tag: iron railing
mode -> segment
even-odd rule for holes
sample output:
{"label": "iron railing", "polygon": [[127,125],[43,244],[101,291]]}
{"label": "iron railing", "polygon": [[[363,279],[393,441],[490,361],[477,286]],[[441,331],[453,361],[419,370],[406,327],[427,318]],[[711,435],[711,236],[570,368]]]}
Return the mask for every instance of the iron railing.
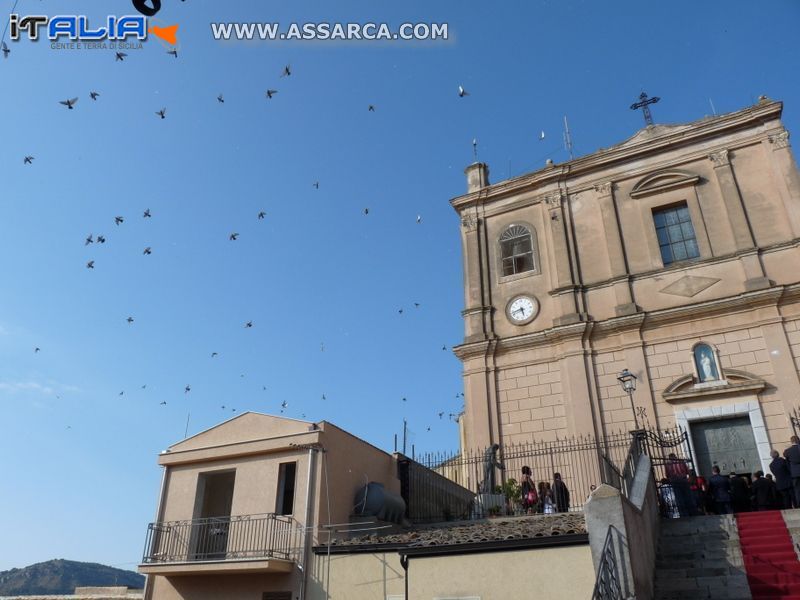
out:
{"label": "iron railing", "polygon": [[[629,494],[640,454],[650,455],[656,481],[668,476],[672,453],[691,470],[691,458],[686,431],[670,430],[623,432],[614,433],[598,439],[592,436],[576,436],[550,442],[534,442],[499,446],[494,450],[469,451],[458,453],[433,453],[417,456],[416,460],[400,455],[398,462],[398,474],[401,484],[401,493],[407,505],[406,518],[413,522],[431,522],[483,518],[488,516],[581,510],[593,489],[601,483],[609,484]],[[532,506],[524,499],[520,484],[523,467],[530,467],[538,502]],[[554,485],[556,473],[560,474],[563,485]],[[550,495],[550,507],[542,498]]]}
{"label": "iron railing", "polygon": [[597,571],[596,583],[593,591],[592,600],[622,600],[623,596],[614,546],[613,542],[614,532],[617,531],[612,525],[608,529]]}
{"label": "iron railing", "polygon": [[203,518],[189,520],[149,523],[142,564],[272,558],[291,560],[297,547],[298,525],[291,517],[269,513],[261,514]]}

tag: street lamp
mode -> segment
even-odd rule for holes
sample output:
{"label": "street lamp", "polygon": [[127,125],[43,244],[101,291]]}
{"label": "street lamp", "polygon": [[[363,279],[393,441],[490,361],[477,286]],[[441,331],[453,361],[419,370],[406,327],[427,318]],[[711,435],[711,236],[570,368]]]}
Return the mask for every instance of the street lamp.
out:
{"label": "street lamp", "polygon": [[617,378],[621,385],[624,392],[628,394],[634,419],[636,430],[639,430],[639,426],[633,399],[633,393],[636,388],[636,383],[637,377],[626,368],[625,368]]}

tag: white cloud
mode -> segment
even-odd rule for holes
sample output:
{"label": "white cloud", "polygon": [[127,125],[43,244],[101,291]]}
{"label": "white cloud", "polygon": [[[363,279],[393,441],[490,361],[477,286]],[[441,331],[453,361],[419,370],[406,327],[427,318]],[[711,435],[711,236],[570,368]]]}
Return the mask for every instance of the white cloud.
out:
{"label": "white cloud", "polygon": [[31,381],[26,382],[0,382],[0,391],[4,391],[9,393],[28,392],[38,392],[47,395],[51,395],[55,393],[54,388],[48,385],[43,385],[37,382]]}

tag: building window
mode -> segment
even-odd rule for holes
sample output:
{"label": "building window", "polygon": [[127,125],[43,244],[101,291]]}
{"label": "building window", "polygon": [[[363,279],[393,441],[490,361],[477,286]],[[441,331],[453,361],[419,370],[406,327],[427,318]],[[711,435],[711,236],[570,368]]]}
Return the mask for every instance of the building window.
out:
{"label": "building window", "polygon": [[657,236],[663,262],[665,266],[674,262],[689,260],[699,257],[699,251],[688,208],[685,203],[677,206],[654,210],[653,215]]}
{"label": "building window", "polygon": [[699,343],[694,346],[692,353],[698,382],[703,383],[715,381],[720,381],[723,379],[719,364],[718,355],[715,348],[705,343]]}
{"label": "building window", "polygon": [[535,266],[533,247],[533,241],[531,233],[527,228],[521,225],[510,225],[502,234],[500,239],[503,277],[534,270]]}
{"label": "building window", "polygon": [[296,462],[289,463],[281,463],[279,467],[278,488],[278,493],[276,507],[277,514],[284,515],[293,515],[293,510],[294,494],[295,490]]}

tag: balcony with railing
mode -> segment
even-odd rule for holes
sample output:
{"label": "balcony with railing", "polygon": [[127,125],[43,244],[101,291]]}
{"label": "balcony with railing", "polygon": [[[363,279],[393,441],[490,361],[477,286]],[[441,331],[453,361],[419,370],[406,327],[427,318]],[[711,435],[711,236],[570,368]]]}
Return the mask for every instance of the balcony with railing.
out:
{"label": "balcony with railing", "polygon": [[302,535],[299,525],[294,519],[288,516],[267,513],[261,514],[203,518],[189,520],[149,523],[144,553],[139,570],[142,574],[182,575],[195,574],[289,572],[293,569]]}

